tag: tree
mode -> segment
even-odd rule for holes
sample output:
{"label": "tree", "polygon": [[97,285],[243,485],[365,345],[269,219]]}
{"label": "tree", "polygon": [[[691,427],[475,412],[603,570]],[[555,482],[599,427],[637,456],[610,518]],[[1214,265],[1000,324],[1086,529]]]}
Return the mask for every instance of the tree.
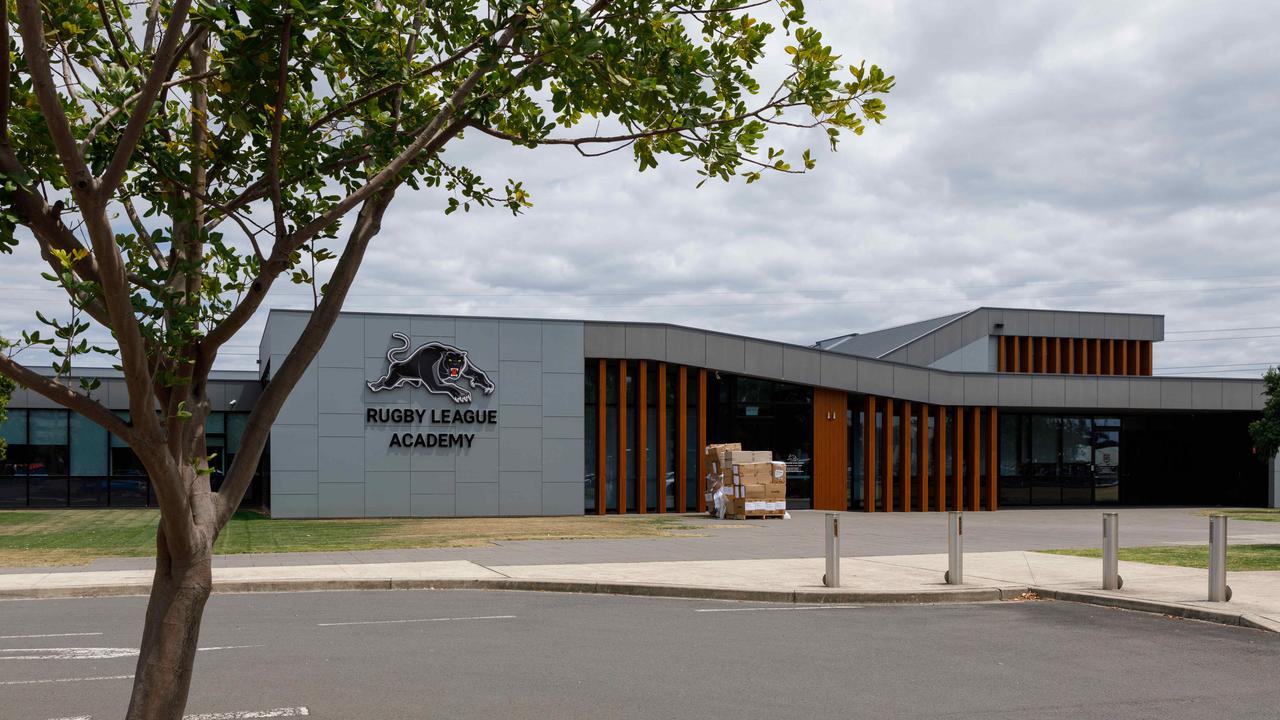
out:
{"label": "tree", "polygon": [[[0,373],[105,427],[133,448],[150,476],[160,510],[155,571],[128,717],[179,718],[187,698],[201,615],[210,591],[212,545],[245,493],[277,412],[331,329],[368,246],[401,187],[440,195],[445,213],[497,205],[519,214],[531,199],[515,179],[496,189],[444,151],[465,135],[527,148],[562,144],[587,157],[628,150],[642,172],[665,156],[687,161],[705,181],[808,171],[815,162],[807,149],[794,165],[764,139],[775,130],[814,129],[833,150],[841,135],[881,121],[893,78],[874,65],[846,65],[807,23],[802,0],[442,0],[427,2],[259,1],[8,0],[4,27],[4,96],[0,98],[0,174],[3,178],[0,251],[34,241],[48,267],[43,277],[67,292],[66,317],[36,316],[40,325],[22,334],[21,346],[43,346],[54,355],[55,378],[44,377],[0,355]],[[271,376],[247,421],[239,451],[218,490],[212,490],[203,427],[208,411],[207,378],[221,348],[254,316],[280,278],[312,287],[315,309],[295,345]],[[68,383],[73,358],[110,352],[128,387],[129,415],[122,419],[94,398],[92,383]],[[778,83],[762,90],[759,76],[770,40],[783,36],[788,44]],[[105,330],[114,340],[99,348],[88,340]]]}
{"label": "tree", "polygon": [[1267,399],[1263,409],[1263,417],[1251,423],[1249,429],[1255,448],[1262,458],[1275,458],[1280,451],[1280,368],[1272,367],[1263,375],[1264,393]]}
{"label": "tree", "polygon": [[[8,416],[7,408],[15,388],[15,384],[13,380],[6,376],[0,374],[0,425],[3,425]],[[0,460],[4,460],[7,456],[7,441],[4,437],[0,437]],[[2,337],[0,337],[0,353],[4,353],[10,344]]]}

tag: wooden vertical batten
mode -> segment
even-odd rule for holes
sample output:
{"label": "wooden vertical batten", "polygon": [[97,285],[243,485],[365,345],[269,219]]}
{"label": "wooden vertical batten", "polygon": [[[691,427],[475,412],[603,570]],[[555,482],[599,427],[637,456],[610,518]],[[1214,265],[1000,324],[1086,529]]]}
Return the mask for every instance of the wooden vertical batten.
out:
{"label": "wooden vertical batten", "polygon": [[688,474],[687,451],[687,368],[679,365],[677,375],[677,487],[677,512],[687,512],[687,478]]}
{"label": "wooden vertical batten", "polygon": [[700,369],[698,381],[697,412],[697,436],[698,440],[697,457],[698,478],[697,483],[697,506],[698,512],[706,512],[706,489],[707,471],[706,467],[705,450],[707,443],[706,397],[707,393],[707,369]]}
{"label": "wooden vertical batten", "polygon": [[637,492],[636,513],[646,514],[648,505],[647,490],[648,467],[647,456],[648,441],[647,432],[647,361],[639,360],[637,395],[637,447],[635,451],[637,455]]}
{"label": "wooden vertical batten", "polygon": [[900,438],[901,453],[902,501],[902,511],[911,512],[912,475],[911,452],[912,448],[911,433],[911,422],[913,418],[911,401],[903,401]]}
{"label": "wooden vertical batten", "polygon": [[626,462],[628,448],[627,441],[626,421],[627,403],[627,360],[619,360],[618,389],[618,504],[618,514],[626,514],[627,510],[628,480]]}
{"label": "wooden vertical batten", "polygon": [[884,420],[883,424],[884,446],[884,455],[882,463],[884,483],[884,510],[889,513],[894,510],[895,489],[894,484],[895,459],[894,454],[894,434],[893,420],[895,415],[893,398],[884,398]]}
{"label": "wooden vertical batten", "polygon": [[864,436],[864,510],[868,512],[874,512],[876,503],[875,482],[877,468],[876,463],[876,397],[868,394],[865,399],[863,430]]}
{"label": "wooden vertical batten", "polygon": [[667,461],[668,450],[667,381],[667,363],[659,363],[657,379],[658,387],[658,451],[658,491],[659,495],[657,509],[659,513],[666,512],[667,505],[666,477],[668,472]]}

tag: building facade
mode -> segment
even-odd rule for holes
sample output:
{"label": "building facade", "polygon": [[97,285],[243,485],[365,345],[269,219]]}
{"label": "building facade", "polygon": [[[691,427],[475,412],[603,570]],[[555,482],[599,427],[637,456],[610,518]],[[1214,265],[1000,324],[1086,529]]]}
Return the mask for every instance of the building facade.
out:
{"label": "building facade", "polygon": [[[875,332],[841,336],[801,346],[665,324],[345,313],[280,412],[250,498],[278,517],[474,516],[678,512],[705,510],[706,471],[700,450],[709,442],[738,442],[788,463],[788,507],[880,511],[993,510],[1010,506],[1159,504],[1277,506],[1280,486],[1278,463],[1254,452],[1246,429],[1264,403],[1260,380],[1152,377],[1153,346],[1163,339],[1163,317],[1154,315],[983,308]],[[128,449],[91,424],[20,390],[2,432],[11,444],[10,459],[0,466],[0,507],[144,505],[150,501],[147,482]],[[234,454],[247,411],[306,323],[307,312],[271,311],[260,346],[258,372],[219,374],[209,434],[221,468]],[[111,407],[125,407],[122,382],[106,376],[101,391]]]}

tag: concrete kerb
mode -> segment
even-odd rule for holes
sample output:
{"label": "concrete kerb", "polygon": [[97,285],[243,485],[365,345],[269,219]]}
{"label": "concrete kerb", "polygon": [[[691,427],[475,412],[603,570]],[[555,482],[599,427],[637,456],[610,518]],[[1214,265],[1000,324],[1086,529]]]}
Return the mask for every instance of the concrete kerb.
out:
{"label": "concrete kerb", "polygon": [[1031,586],[1028,590],[1046,599],[1074,602],[1163,615],[1227,625],[1244,627],[1271,632],[1280,632],[1280,624],[1255,615],[1183,604],[1117,596],[1080,590],[1065,590]]}
{"label": "concrete kerb", "polygon": [[[374,578],[326,579],[301,578],[261,581],[215,581],[213,592],[221,594],[246,593],[373,590],[493,590],[595,594],[731,601],[809,604],[951,604],[989,602],[1018,599],[1026,593],[1034,593],[1043,599],[1081,603],[1178,617],[1280,633],[1280,623],[1257,615],[1077,590],[1068,590],[1043,587],[973,587],[931,591],[899,592],[871,592],[852,590],[758,590],[704,586],[502,578],[490,579],[417,579]],[[121,583],[112,585],[36,587],[0,590],[0,600],[146,596],[150,590],[149,583]]]}
{"label": "concrete kerb", "polygon": [[[851,590],[759,590],[705,586],[501,578],[493,579],[418,579],[408,578],[328,579],[301,578],[257,581],[214,581],[214,593],[237,593],[420,589],[453,590],[459,589],[551,592],[756,602],[819,604],[926,604],[987,602],[1012,599],[1025,592],[1025,588],[980,587],[916,592],[870,592]],[[148,595],[151,585],[140,583],[124,583],[111,585],[34,587],[0,590],[0,599],[16,600],[29,599],[80,598]]]}

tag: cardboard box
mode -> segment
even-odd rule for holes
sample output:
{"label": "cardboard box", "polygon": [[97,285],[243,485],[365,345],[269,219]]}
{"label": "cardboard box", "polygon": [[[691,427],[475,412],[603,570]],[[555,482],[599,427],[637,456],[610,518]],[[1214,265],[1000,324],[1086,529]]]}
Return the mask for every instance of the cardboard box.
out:
{"label": "cardboard box", "polygon": [[772,462],[772,453],[769,451],[755,451],[731,450],[726,454],[725,461],[730,464],[734,464],[768,462]]}
{"label": "cardboard box", "polygon": [[785,484],[787,476],[787,468],[785,462],[777,461],[770,462],[771,470],[770,482],[782,484]]}
{"label": "cardboard box", "polygon": [[784,484],[770,483],[763,486],[765,489],[765,493],[764,497],[767,499],[785,499],[786,495],[786,487]]}
{"label": "cardboard box", "polygon": [[768,496],[767,491],[768,485],[764,484],[747,484],[742,486],[744,490],[744,497],[749,500],[766,499]]}

